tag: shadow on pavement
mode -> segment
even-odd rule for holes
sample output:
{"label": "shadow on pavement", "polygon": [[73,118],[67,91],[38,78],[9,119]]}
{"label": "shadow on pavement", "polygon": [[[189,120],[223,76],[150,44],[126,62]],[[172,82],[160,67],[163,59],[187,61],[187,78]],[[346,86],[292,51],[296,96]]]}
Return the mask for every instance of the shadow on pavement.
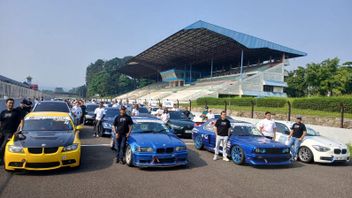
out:
{"label": "shadow on pavement", "polygon": [[254,168],[259,169],[287,169],[296,168],[300,168],[305,166],[305,164],[301,162],[294,162],[290,165],[276,165],[260,166],[253,166]]}

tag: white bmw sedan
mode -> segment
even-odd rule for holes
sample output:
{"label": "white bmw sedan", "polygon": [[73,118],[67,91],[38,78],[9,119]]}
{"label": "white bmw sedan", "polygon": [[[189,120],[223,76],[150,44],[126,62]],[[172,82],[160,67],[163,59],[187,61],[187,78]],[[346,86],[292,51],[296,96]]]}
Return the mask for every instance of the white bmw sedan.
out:
{"label": "white bmw sedan", "polygon": [[[347,163],[350,159],[350,153],[347,145],[320,135],[320,133],[309,127],[305,127],[307,128],[307,134],[301,144],[298,154],[298,158],[303,162],[309,163],[310,162],[326,163],[343,162]],[[279,121],[275,121],[277,126],[277,131],[276,140],[283,143],[288,144],[288,137],[290,129],[294,122]]]}

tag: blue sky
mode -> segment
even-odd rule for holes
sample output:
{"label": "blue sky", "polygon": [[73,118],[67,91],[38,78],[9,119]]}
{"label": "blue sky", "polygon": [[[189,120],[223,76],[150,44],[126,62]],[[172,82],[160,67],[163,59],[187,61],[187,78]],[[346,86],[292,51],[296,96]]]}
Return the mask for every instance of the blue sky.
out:
{"label": "blue sky", "polygon": [[61,86],[68,88],[84,84],[85,70],[87,65],[99,58],[108,59],[130,55],[135,55],[186,26],[198,20],[202,20],[278,43],[308,53],[308,56],[291,60],[292,68],[311,62],[318,62],[328,58],[339,57],[343,61],[352,61],[352,11],[352,0],[338,0],[334,1],[322,0],[298,0],[294,1],[272,0],[223,1],[207,0],[179,0],[175,1],[161,0],[131,0],[127,1],[91,0],[25,0],[21,1],[13,0],[0,0],[0,74],[21,81],[30,74],[41,87],[50,87]]}

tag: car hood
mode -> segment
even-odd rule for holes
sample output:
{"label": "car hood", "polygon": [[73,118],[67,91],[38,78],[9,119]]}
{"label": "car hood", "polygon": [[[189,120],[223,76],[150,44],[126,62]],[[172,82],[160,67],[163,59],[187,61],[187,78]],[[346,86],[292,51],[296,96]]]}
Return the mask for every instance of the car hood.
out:
{"label": "car hood", "polygon": [[170,118],[169,123],[172,124],[179,126],[191,126],[193,129],[194,124],[193,121],[189,120],[179,120],[171,119]]}
{"label": "car hood", "polygon": [[240,142],[244,144],[250,145],[261,148],[273,148],[271,147],[280,148],[287,148],[287,146],[286,145],[276,141],[269,139],[265,137],[255,136],[232,136],[231,139],[231,141],[236,141]]}
{"label": "car hood", "polygon": [[53,131],[46,131],[34,132],[30,131],[32,132],[23,132],[21,133],[25,136],[25,140],[17,140],[15,141],[15,145],[20,145],[24,147],[54,147],[67,146],[72,144],[74,140],[75,137],[73,132]]}
{"label": "car hood", "polygon": [[105,117],[104,116],[103,121],[106,122],[112,123],[114,121],[114,117]]}
{"label": "car hood", "polygon": [[346,148],[347,146],[344,144],[334,140],[328,138],[323,136],[306,136],[304,139],[304,143],[308,143],[314,145],[320,145],[330,147]]}
{"label": "car hood", "polygon": [[155,148],[166,147],[185,146],[184,142],[182,141],[174,135],[173,134],[159,133],[133,133],[135,134],[131,134],[131,139],[133,139],[138,146],[145,147],[150,147]]}

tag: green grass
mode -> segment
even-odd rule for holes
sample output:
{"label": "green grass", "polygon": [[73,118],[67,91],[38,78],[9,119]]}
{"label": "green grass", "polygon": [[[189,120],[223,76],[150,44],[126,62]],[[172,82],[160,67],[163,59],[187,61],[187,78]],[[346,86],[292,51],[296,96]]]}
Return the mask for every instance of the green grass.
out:
{"label": "green grass", "polygon": [[346,145],[348,146],[350,153],[351,158],[352,156],[352,145],[350,144]]}
{"label": "green grass", "polygon": [[[296,109],[292,108],[291,113],[291,115],[299,115],[308,116],[327,117],[331,117],[340,118],[340,113],[338,112],[330,112],[313,110],[301,109]],[[254,109],[255,112],[264,112],[269,111],[275,114],[275,113],[282,114],[287,114],[288,112],[288,106],[286,103],[285,107],[280,108],[270,107],[259,107],[255,106]],[[252,107],[248,106],[235,106],[230,104],[228,107],[229,110],[247,111],[250,112]],[[220,109],[224,109],[224,105],[208,105],[210,109],[211,108]],[[199,105],[195,102],[197,101],[192,101],[192,107],[204,107],[204,105]],[[352,114],[350,113],[345,113],[344,116],[346,118],[352,119]],[[188,104],[182,104],[182,106],[188,106]]]}

